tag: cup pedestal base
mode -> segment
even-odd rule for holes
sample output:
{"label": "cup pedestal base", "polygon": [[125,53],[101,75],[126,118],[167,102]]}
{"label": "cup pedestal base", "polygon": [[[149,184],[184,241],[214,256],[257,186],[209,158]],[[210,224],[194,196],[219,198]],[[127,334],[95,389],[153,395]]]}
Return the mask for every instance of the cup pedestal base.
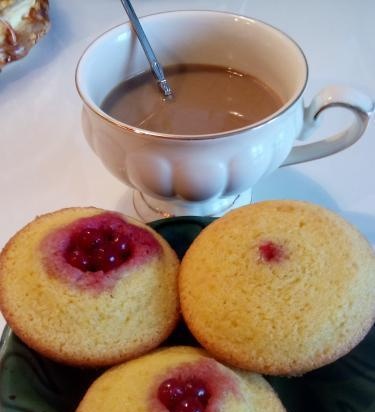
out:
{"label": "cup pedestal base", "polygon": [[232,209],[251,203],[252,195],[251,189],[238,195],[222,198],[212,199],[202,202],[191,202],[179,200],[173,200],[167,201],[151,197],[141,192],[134,190],[133,195],[133,202],[135,210],[140,218],[144,221],[147,222],[164,218],[179,216],[210,216],[217,217],[222,215]]}

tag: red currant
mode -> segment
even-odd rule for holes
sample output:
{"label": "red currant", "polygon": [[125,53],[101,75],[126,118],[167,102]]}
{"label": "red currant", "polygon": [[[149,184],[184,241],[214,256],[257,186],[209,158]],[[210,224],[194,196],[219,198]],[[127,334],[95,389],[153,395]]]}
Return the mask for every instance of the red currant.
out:
{"label": "red currant", "polygon": [[158,393],[158,397],[162,404],[166,406],[169,409],[174,408],[177,403],[183,399],[184,394],[183,385],[181,381],[174,378],[172,378],[165,381],[159,386]]}
{"label": "red currant", "polygon": [[186,395],[194,397],[199,400],[201,404],[206,405],[207,405],[209,397],[210,396],[208,392],[205,383],[200,379],[196,378],[193,378],[189,379],[185,382],[184,387]]}
{"label": "red currant", "polygon": [[263,261],[268,262],[275,261],[273,262],[278,262],[282,259],[283,255],[283,252],[280,246],[270,241],[264,243],[259,246],[259,252],[261,257]]}
{"label": "red currant", "polygon": [[184,397],[184,399],[178,403],[174,409],[173,408],[173,412],[204,412],[204,407],[198,399],[194,397]]}

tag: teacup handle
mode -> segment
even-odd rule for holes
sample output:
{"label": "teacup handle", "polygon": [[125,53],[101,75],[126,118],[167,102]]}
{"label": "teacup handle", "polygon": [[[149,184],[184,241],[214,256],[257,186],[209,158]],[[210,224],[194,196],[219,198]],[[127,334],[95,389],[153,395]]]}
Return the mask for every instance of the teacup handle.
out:
{"label": "teacup handle", "polygon": [[282,165],[283,166],[300,163],[325,157],[340,151],[348,147],[357,141],[365,131],[371,115],[374,111],[374,102],[366,95],[350,87],[330,86],[325,88],[316,95],[309,106],[305,108],[304,117],[304,127],[298,139],[303,140],[309,137],[313,128],[317,126],[319,115],[326,109],[333,107],[343,107],[351,110],[354,114],[354,120],[348,128],[343,131],[316,142],[293,147],[290,153]]}

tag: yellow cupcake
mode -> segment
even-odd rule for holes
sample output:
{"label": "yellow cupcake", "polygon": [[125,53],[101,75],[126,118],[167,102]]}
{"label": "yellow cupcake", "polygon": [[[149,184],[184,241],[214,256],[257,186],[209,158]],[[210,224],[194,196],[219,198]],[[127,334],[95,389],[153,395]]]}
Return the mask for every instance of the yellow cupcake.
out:
{"label": "yellow cupcake", "polygon": [[218,359],[232,365],[261,373],[279,375],[298,375],[332,362],[350,351],[366,334],[373,324],[375,315],[375,259],[373,251],[368,243],[355,228],[334,213],[316,205],[294,201],[267,201],[234,210],[207,227],[196,239],[187,252],[181,264],[179,284],[182,311],[189,328],[202,345]]}
{"label": "yellow cupcake", "polygon": [[[177,412],[181,410],[185,411],[220,412],[281,412],[285,410],[271,386],[259,375],[228,368],[211,358],[202,350],[186,347],[174,347],[161,350],[155,352],[112,368],[97,379],[91,386],[78,407],[77,412]],[[167,384],[169,392],[164,390]],[[183,403],[183,409],[179,409]]]}
{"label": "yellow cupcake", "polygon": [[83,366],[98,366],[111,365],[136,356],[156,347],[171,333],[178,319],[179,313],[177,286],[178,259],[168,243],[149,227],[135,220],[116,213],[93,208],[69,208],[39,217],[16,234],[8,243],[0,255],[0,308],[9,325],[26,344],[46,356],[64,363]]}

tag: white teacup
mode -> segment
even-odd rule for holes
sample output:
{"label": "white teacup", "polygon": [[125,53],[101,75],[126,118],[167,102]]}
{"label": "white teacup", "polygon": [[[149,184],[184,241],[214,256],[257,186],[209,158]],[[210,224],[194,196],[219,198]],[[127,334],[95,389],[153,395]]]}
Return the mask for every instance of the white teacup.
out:
{"label": "white teacup", "polygon": [[[148,61],[129,23],[118,26],[104,33],[87,48],[79,62],[76,73],[76,84],[84,104],[82,118],[84,133],[90,145],[111,173],[136,190],[135,205],[139,214],[146,220],[163,216],[184,215],[218,215],[230,208],[249,202],[252,187],[264,176],[280,166],[304,162],[333,154],[353,144],[363,134],[374,106],[371,99],[355,90],[341,87],[329,87],[320,92],[306,109],[302,102],[308,76],[308,66],[303,52],[294,41],[274,27],[247,17],[212,11],[177,11],[151,15],[141,19],[144,28],[161,63],[165,66],[180,63],[206,64],[230,67],[257,77],[274,90],[282,99],[284,104],[277,112],[257,123],[229,132],[200,135],[173,135],[143,130],[117,121],[101,110],[100,106],[109,92],[122,81],[149,69]],[[352,124],[343,132],[316,142],[293,147],[296,139],[304,139],[315,124],[321,111],[334,106],[344,106],[354,113]]]}

